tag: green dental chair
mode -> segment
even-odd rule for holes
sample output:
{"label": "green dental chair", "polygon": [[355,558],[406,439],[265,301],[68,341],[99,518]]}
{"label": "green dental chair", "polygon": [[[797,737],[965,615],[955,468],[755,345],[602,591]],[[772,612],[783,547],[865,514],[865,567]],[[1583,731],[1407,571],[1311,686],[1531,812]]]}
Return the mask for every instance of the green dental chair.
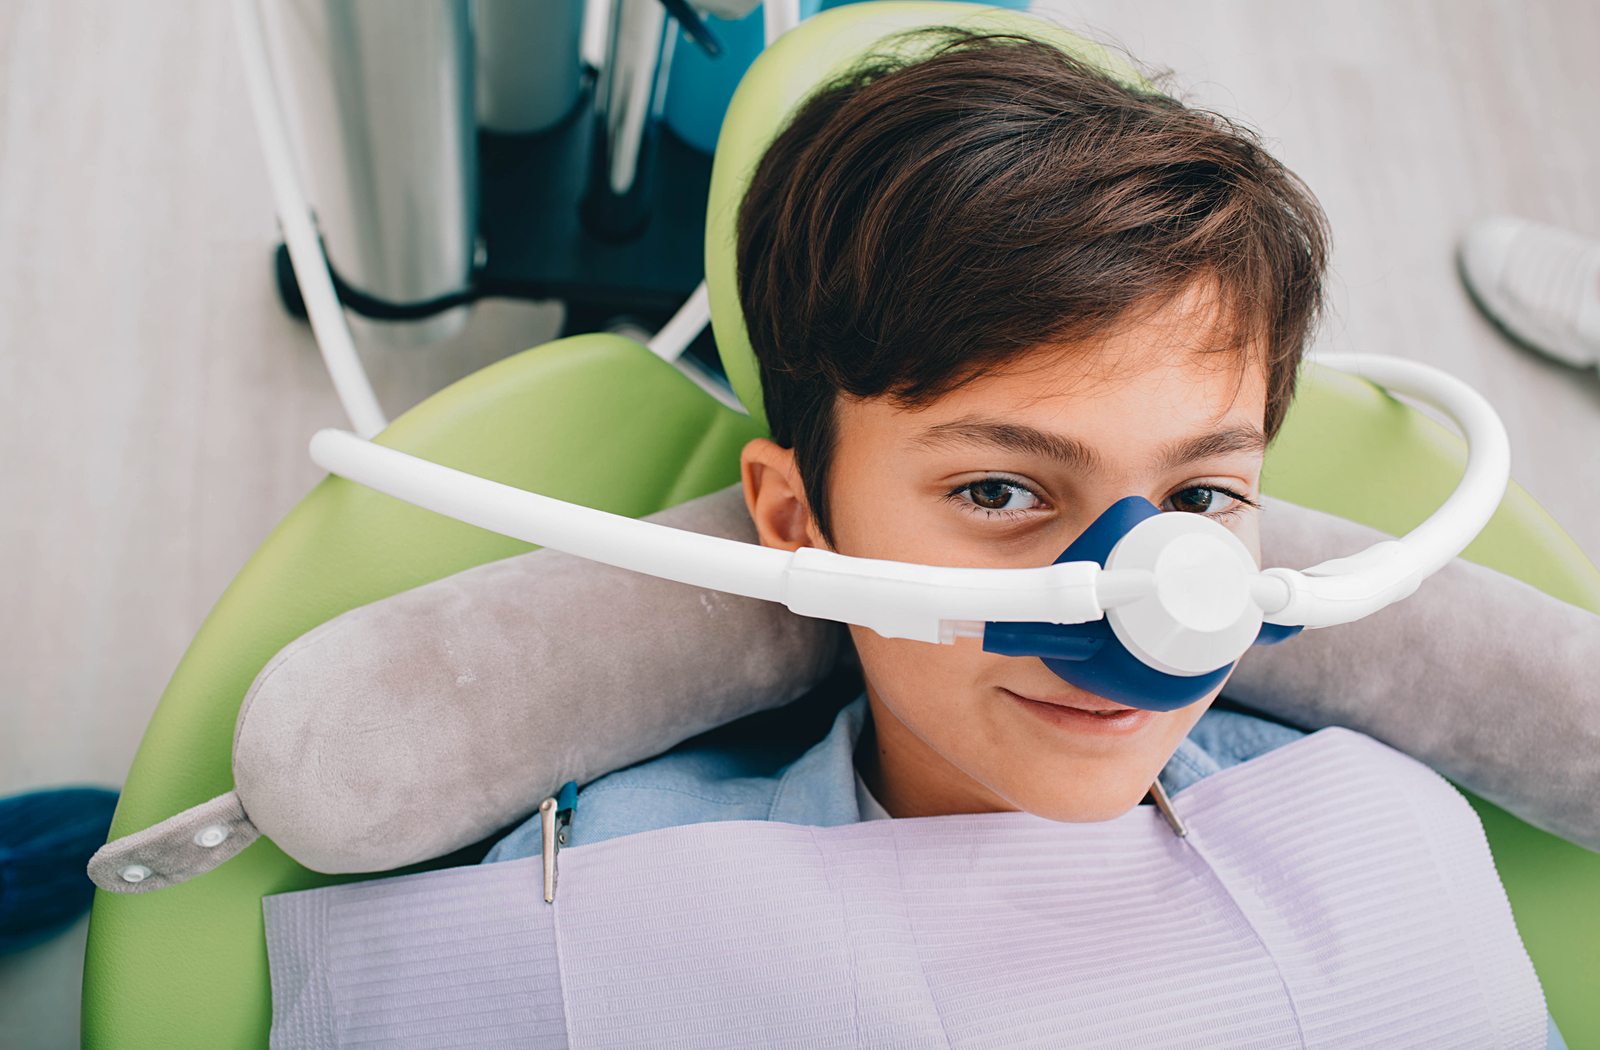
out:
{"label": "green dental chair", "polygon": [[[1022,15],[956,3],[884,1],[833,9],[802,25],[763,55],[746,77],[723,125],[711,191],[706,262],[717,339],[731,380],[755,419],[729,411],[639,345],[617,336],[585,335],[551,343],[497,363],[446,389],[393,422],[378,441],[483,477],[615,512],[640,516],[735,483],[741,446],[764,433],[758,379],[738,311],[732,252],[734,217],[746,180],[786,112],[826,75],[850,63],[886,35],[918,26],[958,24],[1047,35],[1086,58],[1109,63],[1106,55]],[[337,478],[327,478],[292,511],[253,556],[215,607],[175,672],[145,735],[118,806],[112,837],[127,835],[232,788],[231,740],[238,707],[256,673],[283,645],[341,612],[484,562],[524,552],[528,545],[429,513]],[[308,871],[263,838],[217,869],[187,883],[145,896],[96,895],[84,974],[83,1045],[94,1050],[172,1050],[267,1047],[271,1005],[260,899],[265,895],[353,880]],[[1269,454],[1263,487],[1272,494],[1398,533],[1420,522],[1449,493],[1464,461],[1461,443],[1434,423],[1358,380],[1311,367],[1282,434]],[[1475,801],[1555,1020],[1574,1050],[1600,1049],[1600,857],[1533,828],[1491,805]],[[1498,514],[1465,555],[1585,608],[1600,612],[1600,573],[1528,495],[1513,485]]]}

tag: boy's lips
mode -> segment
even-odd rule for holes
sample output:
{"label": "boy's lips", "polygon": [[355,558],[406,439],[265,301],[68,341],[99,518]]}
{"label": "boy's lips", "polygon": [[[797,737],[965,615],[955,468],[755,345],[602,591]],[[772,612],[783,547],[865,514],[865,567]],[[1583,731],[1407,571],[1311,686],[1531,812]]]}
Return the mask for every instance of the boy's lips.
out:
{"label": "boy's lips", "polygon": [[1031,714],[1055,726],[1081,733],[1120,735],[1135,732],[1149,723],[1155,716],[1154,712],[1131,707],[1085,693],[1075,695],[1029,696],[1001,687],[1002,693]]}

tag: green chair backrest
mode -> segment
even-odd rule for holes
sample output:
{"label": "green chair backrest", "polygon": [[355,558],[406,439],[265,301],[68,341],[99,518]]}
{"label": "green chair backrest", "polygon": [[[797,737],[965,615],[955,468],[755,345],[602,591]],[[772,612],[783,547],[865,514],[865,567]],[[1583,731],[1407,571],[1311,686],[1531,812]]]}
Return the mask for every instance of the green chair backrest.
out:
{"label": "green chair backrest", "polygon": [[[380,442],[512,485],[621,513],[643,515],[735,482],[741,445],[762,433],[759,391],[732,284],[731,219],[748,173],[787,112],[817,82],[852,61],[883,35],[919,26],[957,23],[1047,34],[1089,58],[1103,53],[1024,16],[947,3],[866,3],[826,12],[788,35],[752,68],[724,124],[712,189],[706,266],[724,361],[754,420],[725,410],[641,347],[614,336],[580,336],[528,351],[471,375],[395,420]],[[523,552],[528,546],[418,509],[331,477],[290,513],[245,566],[197,634],[160,701],[125,786],[111,835],[128,834],[232,788],[231,742],[238,706],[255,674],[285,643],[344,611],[483,562]],[[266,1047],[270,1004],[260,897],[352,879],[309,872],[263,838],[221,868],[183,885],[144,896],[96,895],[84,975],[83,1042],[90,1049]],[[1265,486],[1278,495],[1398,532],[1419,521],[1453,483],[1461,460],[1460,443],[1419,415],[1347,376],[1313,372],[1269,458]],[[1550,837],[1482,802],[1481,811],[1523,934],[1570,1046],[1600,1048],[1600,900],[1600,857]],[[1600,574],[1526,495],[1516,488],[1468,556],[1600,612]]]}
{"label": "green chair backrest", "polygon": [[[741,446],[763,431],[747,417],[724,408],[640,345],[614,335],[569,338],[517,355],[470,375],[393,422],[378,441],[484,477],[617,513],[640,516],[735,483]],[[124,836],[232,788],[231,745],[238,708],[253,678],[279,648],[339,613],[467,568],[530,550],[529,545],[415,508],[332,476],[301,501],[259,548],[213,609],[176,671],[146,732],[123,791],[111,835]],[[107,1050],[266,1047],[271,1005],[260,898],[266,895],[351,880],[309,872],[264,837],[210,874],[142,897],[96,893],[84,975],[83,1046]]]}

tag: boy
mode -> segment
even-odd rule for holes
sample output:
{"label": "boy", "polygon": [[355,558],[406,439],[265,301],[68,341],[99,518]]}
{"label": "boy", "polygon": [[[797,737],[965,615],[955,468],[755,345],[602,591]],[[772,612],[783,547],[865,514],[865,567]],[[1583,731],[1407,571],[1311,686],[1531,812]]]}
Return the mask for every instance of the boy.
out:
{"label": "boy", "polygon": [[[817,546],[860,557],[952,566],[1023,567],[1049,564],[1110,504],[1134,494],[1169,512],[1211,515],[1258,553],[1257,492],[1265,448],[1285,417],[1302,352],[1318,312],[1327,247],[1324,219],[1307,189],[1242,131],[1221,119],[1121,84],[1040,42],[954,33],[914,64],[885,59],[832,83],[810,99],[764,155],[739,216],[740,301],[760,369],[772,439],[752,441],[741,457],[746,501],[765,546]],[[750,820],[827,827],[877,819],[1023,811],[1059,822],[1104,822],[1128,813],[1160,782],[1169,793],[1301,738],[1299,732],[1240,712],[1208,710],[1216,695],[1170,713],[1131,708],[1069,686],[1038,660],[986,654],[975,639],[937,647],[851,628],[866,688],[822,737],[740,744],[714,735],[590,784],[580,795],[570,846],[709,821]],[[498,843],[490,862],[539,854],[537,818]]]}
{"label": "boy", "polygon": [[[1265,446],[1284,418],[1301,352],[1319,307],[1327,240],[1320,210],[1302,185],[1240,130],[1215,117],[1117,83],[1044,43],[953,35],[931,58],[909,65],[884,59],[818,91],[767,151],[744,202],[739,225],[740,302],[760,365],[772,440],[753,441],[742,456],[746,499],[764,544],[930,564],[1012,567],[1048,564],[1113,501],[1140,494],[1165,510],[1213,515],[1257,550],[1256,492]],[[1159,773],[1169,791],[1300,736],[1295,730],[1200,703],[1165,714],[1128,708],[1069,687],[1038,661],[985,654],[976,639],[935,647],[852,629],[867,688],[823,743],[764,763],[724,750],[687,750],[601,779],[584,790],[574,844],[707,819],[760,819],[829,826],[879,815],[901,817],[1020,809],[1064,821],[1107,821],[1140,802]],[[495,847],[491,861],[537,853],[536,819]],[[673,788],[683,777],[695,782],[695,805]]]}

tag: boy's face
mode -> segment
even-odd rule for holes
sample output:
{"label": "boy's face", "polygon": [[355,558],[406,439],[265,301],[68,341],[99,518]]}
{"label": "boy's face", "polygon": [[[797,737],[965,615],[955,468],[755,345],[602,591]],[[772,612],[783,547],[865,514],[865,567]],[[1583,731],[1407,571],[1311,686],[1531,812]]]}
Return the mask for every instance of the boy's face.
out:
{"label": "boy's face", "polygon": [[[830,494],[835,549],[847,555],[949,566],[1023,567],[1048,565],[1109,505],[1129,495],[1143,496],[1164,510],[1206,513],[1234,531],[1259,559],[1256,498],[1264,450],[1265,376],[1230,353],[1201,354],[1211,328],[1192,296],[1184,297],[1092,348],[1040,348],[1001,374],[979,377],[927,406],[903,410],[884,400],[839,402]],[[1061,821],[1106,821],[1137,805],[1174,750],[1215,697],[1169,713],[1132,709],[1084,692],[1055,676],[1040,660],[986,654],[977,640],[961,639],[953,647],[886,638],[853,626],[876,728],[876,753],[860,755],[863,776],[891,815],[912,816],[1019,809]],[[764,543],[773,547],[827,546],[808,513],[791,453],[769,442],[754,442],[745,454],[745,490]]]}

